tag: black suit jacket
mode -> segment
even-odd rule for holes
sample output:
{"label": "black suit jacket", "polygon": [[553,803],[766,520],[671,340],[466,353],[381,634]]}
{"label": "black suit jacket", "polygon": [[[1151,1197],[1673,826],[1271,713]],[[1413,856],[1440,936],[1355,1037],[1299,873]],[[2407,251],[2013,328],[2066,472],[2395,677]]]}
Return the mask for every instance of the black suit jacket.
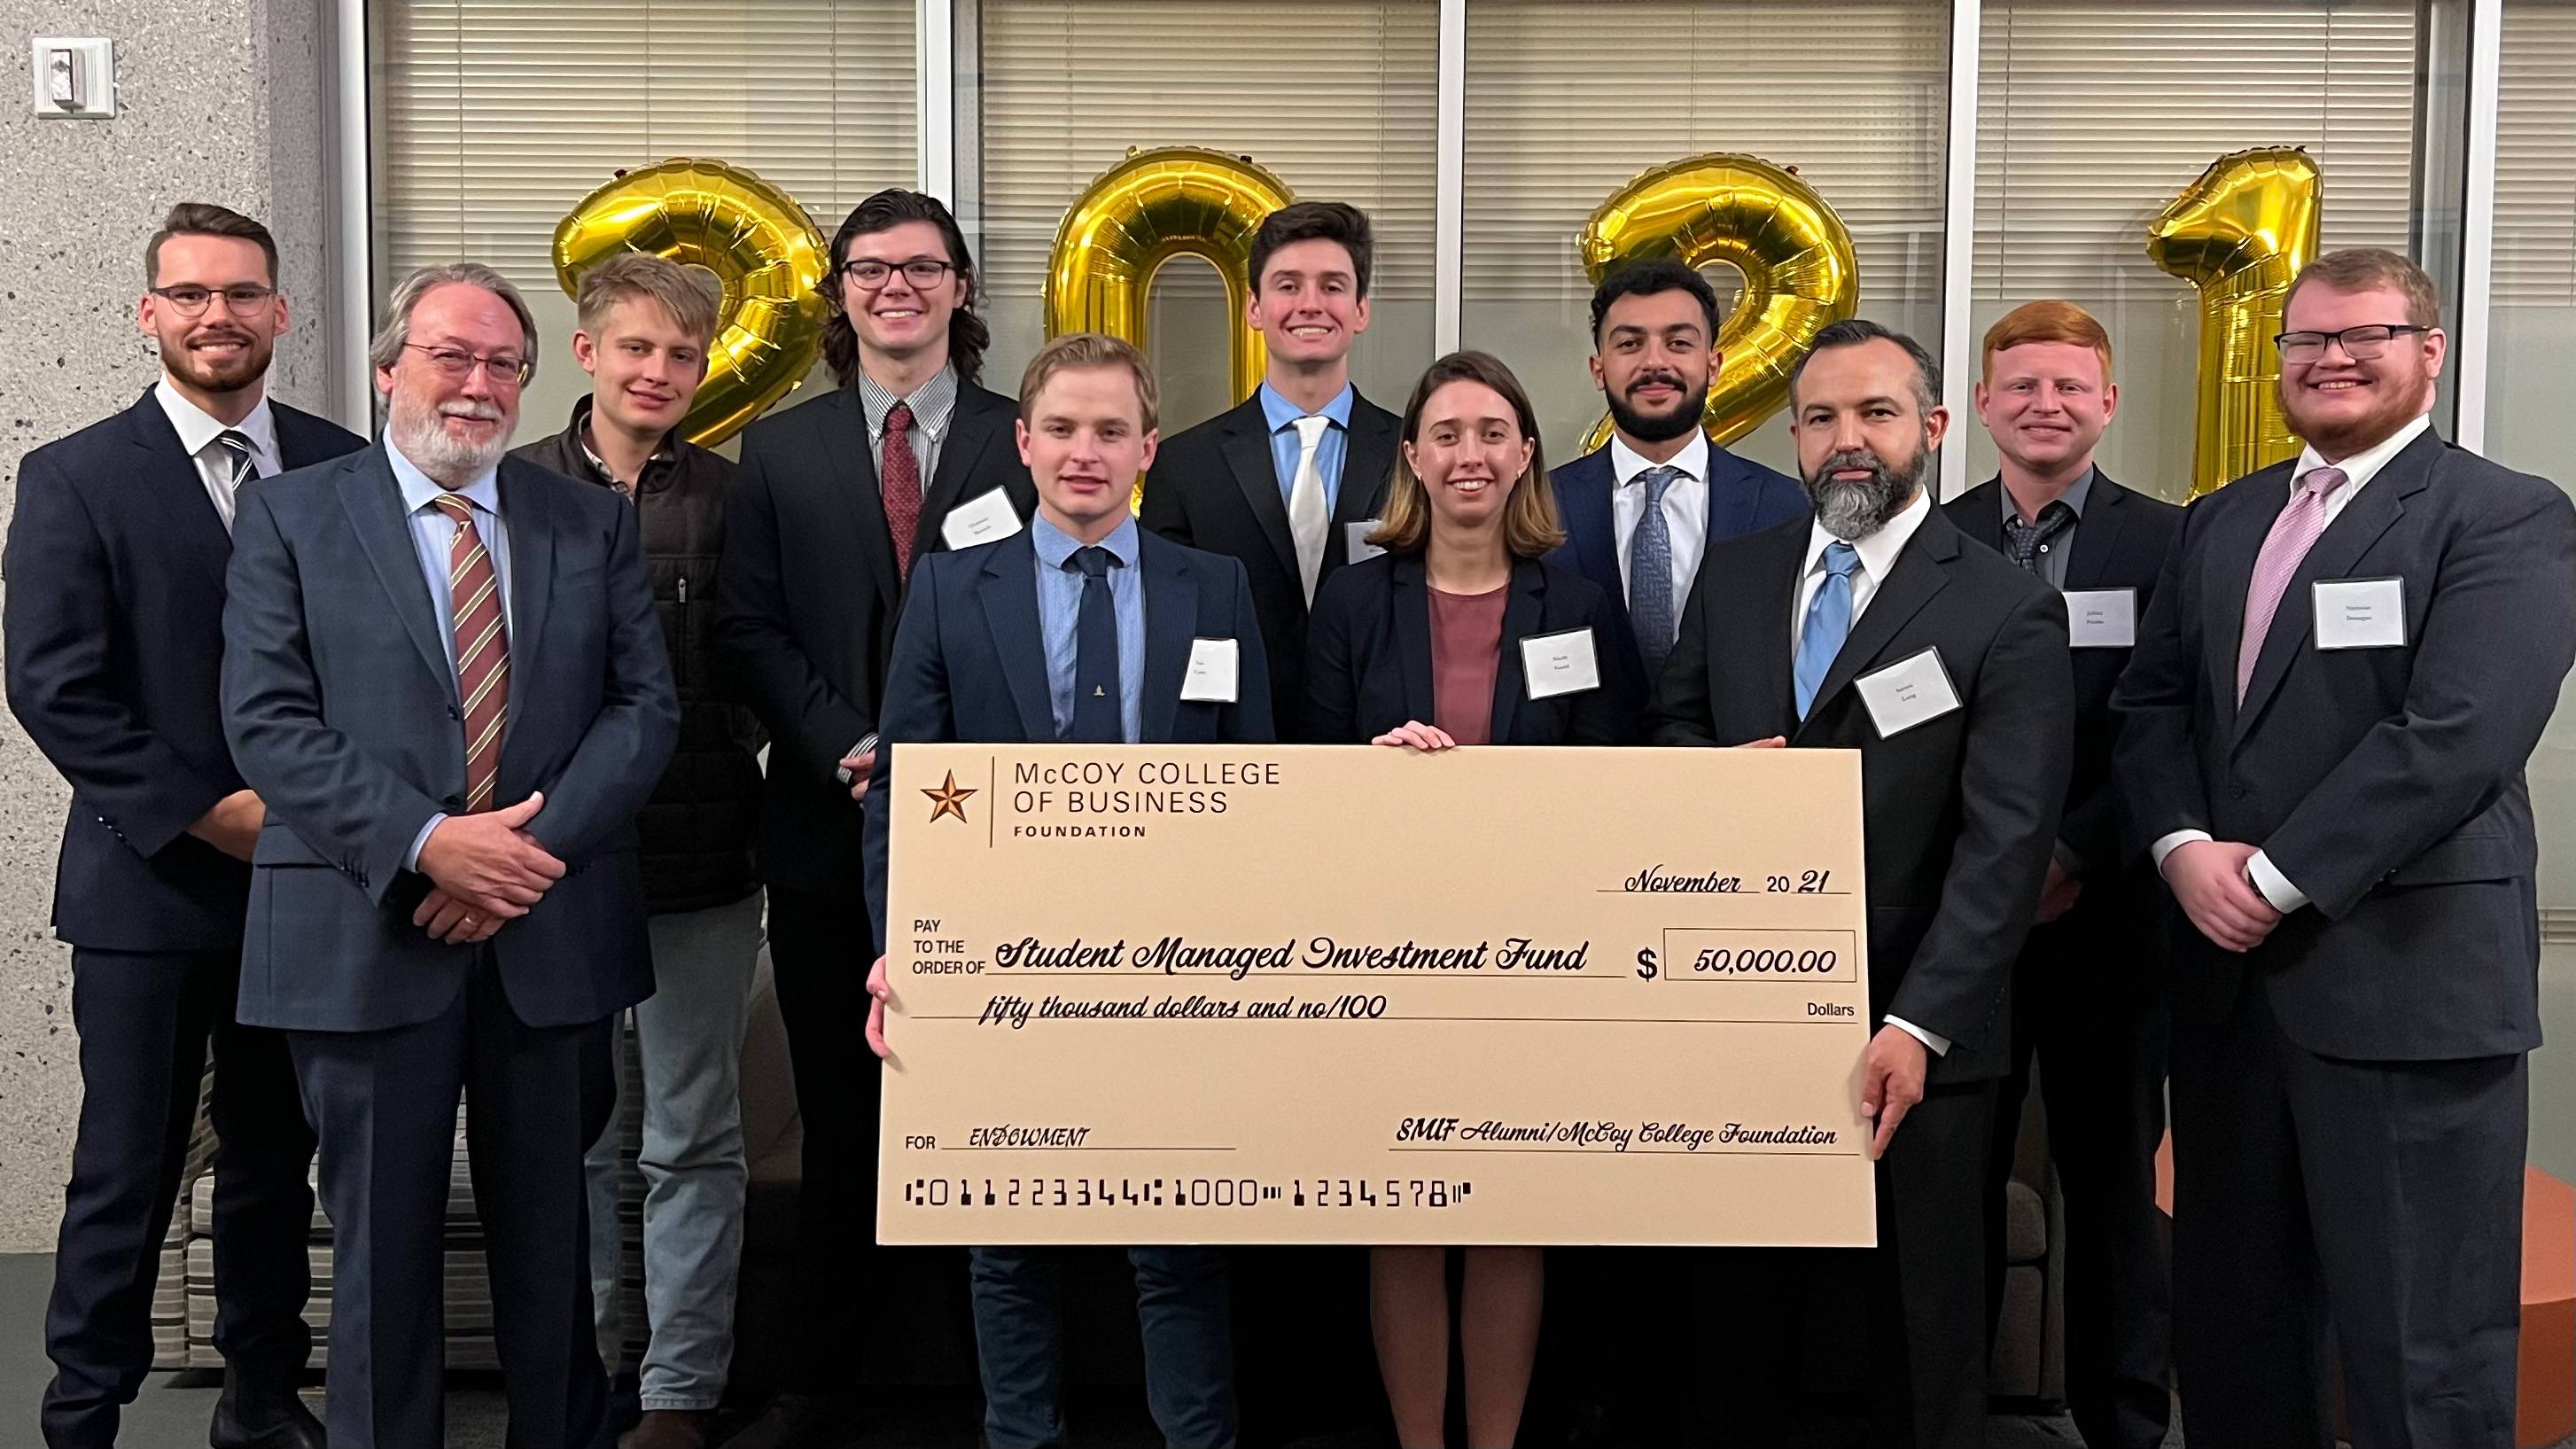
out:
{"label": "black suit jacket", "polygon": [[[1610,604],[1599,589],[1576,573],[1534,558],[1514,562],[1500,640],[1490,724],[1492,744],[1629,744],[1637,705],[1629,677],[1610,660]],[[1381,555],[1343,570],[1319,590],[1309,632],[1304,721],[1311,743],[1364,743],[1411,720],[1432,722],[1434,706],[1430,604],[1425,558],[1419,553]],[[1590,690],[1535,700],[1525,698],[1521,645],[1525,638],[1579,630],[1591,633],[1602,683]]]}
{"label": "black suit jacket", "polygon": [[[2118,723],[2111,707],[2112,690],[2133,651],[2127,648],[2087,647],[2070,651],[2076,700],[2073,768],[2059,837],[2081,861],[2089,892],[2116,881],[2129,861],[2110,764]],[[2124,488],[2096,470],[2066,567],[2064,588],[2067,592],[2128,589],[2136,592],[2136,618],[2143,621],[2183,508]],[[2003,527],[2003,487],[1999,476],[1966,492],[1943,507],[1964,534],[2010,557]]]}
{"label": "black suit jacket", "polygon": [[[1612,610],[1611,624],[1621,667],[1637,680],[1641,693],[1651,688],[1633,633],[1622,573],[1612,497],[1616,483],[1607,444],[1550,472],[1567,541],[1549,556],[1549,561],[1577,570],[1606,594]],[[1810,516],[1811,508],[1802,485],[1794,478],[1734,455],[1711,440],[1709,447],[1709,504],[1706,537],[1707,547]]]}
{"label": "black suit jacket", "polygon": [[[1934,1083],[2000,1077],[2009,1061],[2009,982],[2053,848],[2068,775],[2075,713],[2064,607],[2055,591],[1991,551],[1971,546],[1941,511],[1932,509],[1856,621],[1802,725],[1795,716],[1791,626],[1812,525],[1804,519],[1716,547],[1703,564],[1645,724],[1656,744],[1731,745],[1783,734],[1792,747],[1858,749],[1862,758],[1872,1007],[1878,1017],[1894,1014],[1953,1043],[1930,1071]],[[1962,707],[1882,739],[1852,681],[1931,648],[1937,649]]]}
{"label": "black suit jacket", "polygon": [[[743,435],[739,472],[727,500],[714,646],[720,671],[772,736],[761,827],[762,867],[769,883],[851,900],[861,891],[861,809],[835,775],[840,761],[864,736],[878,731],[883,684],[905,595],[870,448],[863,405],[853,385],[752,423]],[[961,380],[955,413],[925,491],[913,553],[915,564],[945,547],[941,526],[952,510],[1000,488],[1024,522],[1036,508],[1035,488],[1014,444],[1015,402]]]}
{"label": "black suit jacket", "polygon": [[[892,760],[903,744],[918,742],[1039,743],[1056,739],[1039,609],[1034,544],[1025,530],[1013,537],[916,564],[914,604],[903,615],[886,690],[883,732],[886,751],[870,780],[865,838],[868,901],[880,943],[884,940]],[[1137,554],[1145,609],[1145,655],[1141,683],[1141,743],[1272,743],[1271,700],[1252,598],[1240,564],[1142,533]],[[1194,639],[1201,637],[1238,641],[1238,698],[1231,704],[1179,698]]]}
{"label": "black suit jacket", "polygon": [[[128,409],[28,454],[22,463],[5,558],[7,693],[18,720],[74,790],[58,860],[53,917],[58,936],[78,946],[131,951],[239,949],[251,868],[184,832],[209,808],[244,785],[226,745],[219,689],[225,578],[232,542],[198,472],[152,391]],[[362,449],[366,441],[336,425],[271,400],[281,461],[290,471]]]}
{"label": "black suit jacket", "polygon": [[[2250,971],[2289,1037],[2315,1053],[2365,1060],[2453,1059],[2524,1051],[2538,1045],[2536,837],[2524,772],[2576,654],[2576,509],[2553,484],[2456,449],[2428,429],[2370,480],[2319,537],[2286,588],[2239,708],[2234,686],[2248,585],[2262,542],[2287,501],[2295,464],[2274,465],[2192,504],[2114,700],[2122,721],[2116,760],[2136,850],[2186,827],[2258,847],[2310,901],[2243,958],[2211,945],[2177,915],[2172,979],[2176,1011],[2207,1020],[2228,1011]],[[2401,647],[2319,650],[2312,587],[2323,580],[2402,578],[2405,642]]]}
{"label": "black suit jacket", "polygon": [[[1147,529],[1179,544],[1236,558],[1246,568],[1267,651],[1280,739],[1295,742],[1312,737],[1298,720],[1309,615],[1265,415],[1257,396],[1162,443],[1145,485],[1140,522]],[[1316,591],[1347,562],[1349,524],[1379,517],[1397,454],[1400,419],[1354,392],[1343,466]]]}

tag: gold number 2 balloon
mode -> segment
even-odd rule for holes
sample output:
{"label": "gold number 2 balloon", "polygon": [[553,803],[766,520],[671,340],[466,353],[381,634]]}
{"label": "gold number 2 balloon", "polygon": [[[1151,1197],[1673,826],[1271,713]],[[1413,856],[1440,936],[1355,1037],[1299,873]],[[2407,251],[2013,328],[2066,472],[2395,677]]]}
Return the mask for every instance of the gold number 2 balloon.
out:
{"label": "gold number 2 balloon", "polygon": [[2192,494],[2200,496],[2271,463],[2295,457],[2300,449],[2278,402],[2280,362],[2272,339],[2281,329],[2286,293],[2298,273],[2319,251],[2320,177],[2314,161],[2302,149],[2262,148],[2222,156],[2175,198],[2149,226],[2147,253],[2158,268],[2194,284],[2201,300]]}
{"label": "gold number 2 balloon", "polygon": [[1092,181],[1064,216],[1053,244],[1043,291],[1044,328],[1049,338],[1077,331],[1098,331],[1146,347],[1148,290],[1159,267],[1177,255],[1195,255],[1210,262],[1223,280],[1231,327],[1230,378],[1234,398],[1250,397],[1264,374],[1266,359],[1261,338],[1244,320],[1249,292],[1245,274],[1254,237],[1265,217],[1294,199],[1288,187],[1272,173],[1244,158],[1205,148],[1177,146],[1136,151]]}
{"label": "gold number 2 balloon", "polygon": [[[1642,260],[1670,258],[1696,269],[1717,261],[1731,262],[1744,277],[1743,294],[1714,341],[1722,356],[1705,405],[1704,427],[1720,445],[1741,438],[1787,399],[1789,373],[1820,329],[1857,311],[1859,279],[1854,243],[1832,207],[1793,171],[1747,155],[1711,152],[1648,169],[1604,201],[1578,232],[1577,243],[1588,277],[1596,284],[1618,268]],[[1611,424],[1605,416],[1588,435],[1581,449],[1587,453],[1607,441]]]}
{"label": "gold number 2 balloon", "polygon": [[682,426],[684,437],[705,446],[728,438],[799,384],[819,353],[826,309],[817,291],[826,265],[827,242],[808,215],[791,197],[747,170],[714,160],[676,159],[622,174],[585,197],[556,227],[552,252],[559,283],[576,296],[580,277],[591,265],[620,251],[647,251],[710,269],[723,285],[723,298],[707,376]]}

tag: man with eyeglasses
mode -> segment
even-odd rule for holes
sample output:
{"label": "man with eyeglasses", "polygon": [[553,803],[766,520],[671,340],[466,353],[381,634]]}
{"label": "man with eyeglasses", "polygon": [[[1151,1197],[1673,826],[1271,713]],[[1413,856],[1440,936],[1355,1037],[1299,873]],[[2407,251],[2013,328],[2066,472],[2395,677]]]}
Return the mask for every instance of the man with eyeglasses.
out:
{"label": "man with eyeglasses", "polygon": [[320,1192],[334,1231],[328,1436],[348,1449],[435,1449],[442,1444],[446,1209],[460,1094],[514,1447],[596,1449],[605,1434],[607,1387],[592,1333],[583,1158],[614,1100],[608,1023],[654,988],[635,820],[673,752],[680,714],[632,507],[610,491],[505,455],[537,344],[525,300],[492,268],[460,262],[418,270],[395,286],[369,356],[388,419],[378,447],[268,481],[242,498],[225,612],[223,695],[232,756],[271,809],[254,856],[239,1008],[243,1022],[284,1031],[320,1149]]}
{"label": "man with eyeglasses", "polygon": [[218,205],[177,204],[147,244],[140,324],[161,355],[162,378],[127,409],[25,457],[6,551],[7,690],[16,717],[73,789],[56,872],[53,926],[72,947],[72,999],[84,1088],[46,1323],[47,1349],[57,1368],[40,1410],[43,1440],[54,1449],[108,1447],[150,1367],[156,1271],[190,1147],[208,1050],[218,1059],[209,1106],[223,1148],[214,1165],[215,1341],[228,1366],[209,1441],[219,1449],[321,1449],[321,1427],[295,1397],[311,1348],[306,1322],[313,1145],[282,1036],[233,1022],[252,851],[265,813],[226,748],[218,690],[225,564],[238,489],[256,479],[362,449],[362,438],[265,395],[274,341],[289,325],[273,238],[258,221]]}
{"label": "man with eyeglasses", "polygon": [[[1020,531],[1037,504],[1035,488],[1013,442],[1016,403],[975,383],[990,335],[974,309],[975,275],[963,234],[943,203],[922,193],[887,189],[860,202],[837,231],[829,251],[825,356],[840,387],[748,427],[726,511],[715,642],[718,665],[772,736],[760,827],[771,955],[804,1138],[799,1204],[808,1323],[878,1297],[878,1258],[872,1246],[880,1085],[878,1061],[852,1045],[869,1006],[862,982],[875,953],[861,873],[862,804],[875,759],[880,701],[908,579],[923,554],[999,540]],[[788,1449],[843,1443],[861,1409],[847,1344],[812,1333],[770,1413],[729,1442],[739,1449]]]}
{"label": "man with eyeglasses", "polygon": [[2334,1440],[2336,1375],[2353,1445],[2504,1449],[2514,1442],[2528,1052],[2540,1042],[2534,823],[2524,772],[2576,654],[2576,510],[2559,488],[2448,445],[2428,424],[2447,344],[2431,279],[2403,255],[2363,248],[2319,258],[2286,297],[2279,394],[2302,456],[2236,481],[2188,509],[2113,702],[2123,721],[2115,758],[2135,850],[2150,852],[2181,911],[2171,953],[2171,1098],[2175,1157],[2173,1345],[2193,1448],[2323,1449]]}

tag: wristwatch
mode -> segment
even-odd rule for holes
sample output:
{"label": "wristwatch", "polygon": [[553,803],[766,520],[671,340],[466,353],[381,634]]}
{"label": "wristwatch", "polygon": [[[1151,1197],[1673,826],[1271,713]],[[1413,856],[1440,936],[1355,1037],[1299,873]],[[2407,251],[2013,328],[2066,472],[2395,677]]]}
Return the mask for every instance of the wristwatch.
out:
{"label": "wristwatch", "polygon": [[[846,758],[873,753],[879,746],[879,733],[871,731],[847,752]],[[848,785],[854,782],[853,772],[845,765],[836,766],[835,774],[839,784]]]}

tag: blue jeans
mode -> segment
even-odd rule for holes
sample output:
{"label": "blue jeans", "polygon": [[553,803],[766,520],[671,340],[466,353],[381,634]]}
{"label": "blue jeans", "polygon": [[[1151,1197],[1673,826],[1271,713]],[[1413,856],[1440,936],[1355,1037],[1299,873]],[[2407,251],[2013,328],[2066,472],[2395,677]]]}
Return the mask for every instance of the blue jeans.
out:
{"label": "blue jeans", "polygon": [[[761,933],[761,896],[757,892],[743,901],[699,911],[654,915],[649,923],[656,976],[656,993],[634,1009],[643,1094],[642,1143],[637,1163],[645,1184],[642,1223],[648,1344],[641,1368],[641,1406],[646,1410],[712,1410],[722,1398],[730,1363],[747,1176],[740,1117],[739,1066]],[[618,1123],[615,1117],[586,1155],[591,1223],[589,1254],[595,1319],[603,1363],[613,1372],[621,1357]],[[619,1094],[632,1090],[620,1050]]]}
{"label": "blue jeans", "polygon": [[[1222,1256],[1217,1249],[1200,1247],[1135,1247],[1127,1250],[1135,1276],[1149,1410],[1170,1449],[1231,1449],[1236,1437],[1227,1286]],[[986,1407],[985,1438],[989,1449],[1055,1449],[1065,1443],[1062,1373],[1061,1251],[1040,1248],[975,1248],[971,1253],[972,1303]]]}

